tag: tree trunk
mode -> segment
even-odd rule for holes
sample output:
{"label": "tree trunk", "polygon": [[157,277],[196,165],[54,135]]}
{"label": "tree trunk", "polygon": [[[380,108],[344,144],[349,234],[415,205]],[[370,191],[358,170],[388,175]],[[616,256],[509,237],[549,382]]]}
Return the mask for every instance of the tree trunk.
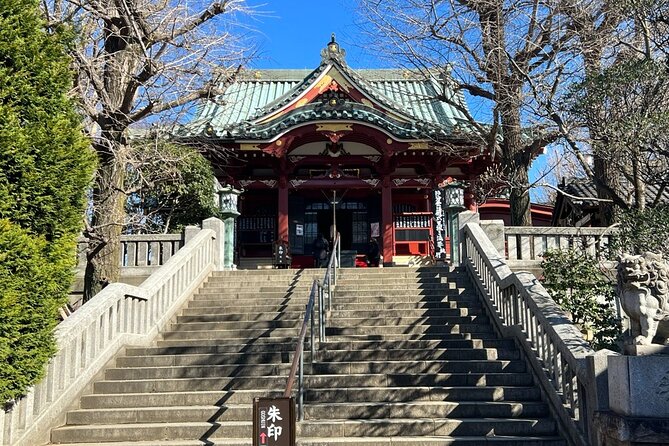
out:
{"label": "tree trunk", "polygon": [[[612,200],[619,197],[623,198],[620,193],[620,181],[618,176],[619,160],[602,142],[600,127],[604,124],[604,112],[601,106],[590,104],[588,114],[587,125],[590,136],[593,158],[593,166],[594,182],[598,198],[606,200]],[[581,45],[581,52],[583,56],[586,79],[591,79],[601,74],[604,47],[607,43],[608,31],[597,28],[596,20],[583,9],[578,6],[572,13],[575,18],[576,30],[580,37]],[[615,220],[616,209],[614,203],[606,201],[600,201],[598,205],[599,223],[606,226],[612,224]],[[618,196],[614,198],[614,194]]]}
{"label": "tree trunk", "polygon": [[120,277],[122,256],[120,238],[125,220],[125,203],[127,198],[124,192],[126,149],[122,142],[106,139],[110,145],[116,145],[118,148],[105,151],[98,150],[98,154],[111,152],[115,155],[103,156],[98,168],[96,182],[93,194],[92,237],[89,238],[89,249],[87,255],[87,263],[84,282],[84,301],[88,300],[108,284],[119,281]]}
{"label": "tree trunk", "polygon": [[524,73],[517,69],[503,46],[506,39],[505,29],[507,17],[504,12],[504,3],[500,0],[477,3],[474,9],[479,15],[482,43],[486,56],[486,75],[492,83],[500,113],[502,139],[502,167],[506,182],[510,190],[511,225],[531,226],[528,172],[531,158],[523,143],[520,117],[523,93]]}
{"label": "tree trunk", "polygon": [[531,161],[531,156],[523,143],[521,132],[520,107],[520,90],[507,92],[508,100],[501,107],[501,118],[503,138],[502,147],[502,163],[505,176],[510,188],[510,198],[511,224],[515,226],[532,226],[530,197],[529,192],[529,168]]}

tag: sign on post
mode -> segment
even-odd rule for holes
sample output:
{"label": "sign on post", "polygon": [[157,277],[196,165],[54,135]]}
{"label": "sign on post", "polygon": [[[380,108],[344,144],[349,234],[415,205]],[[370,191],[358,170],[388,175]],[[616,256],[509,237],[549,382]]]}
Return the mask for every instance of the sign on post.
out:
{"label": "sign on post", "polygon": [[253,446],[295,446],[296,421],[295,406],[294,398],[290,397],[288,398],[254,398],[253,405]]}

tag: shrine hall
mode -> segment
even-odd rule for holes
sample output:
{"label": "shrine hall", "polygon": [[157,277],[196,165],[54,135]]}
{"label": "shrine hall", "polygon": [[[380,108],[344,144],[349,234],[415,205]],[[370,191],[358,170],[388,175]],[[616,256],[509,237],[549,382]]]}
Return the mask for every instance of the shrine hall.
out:
{"label": "shrine hall", "polygon": [[372,239],[378,244],[383,265],[424,264],[444,257],[447,249],[446,214],[439,191],[444,185],[455,182],[463,185],[465,207],[475,208],[473,185],[492,160],[467,118],[468,111],[464,96],[452,89],[452,82],[447,76],[402,69],[353,69],[345,62],[345,52],[334,36],[321,52],[322,62],[315,70],[242,70],[221,95],[200,107],[195,118],[187,127],[187,139],[202,150],[211,162],[219,182],[243,191],[239,198],[239,216],[236,221],[236,264],[248,268],[270,264],[274,242],[288,242],[293,267],[313,267],[313,241],[321,234],[332,241],[333,228],[340,234],[342,252],[365,255]]}

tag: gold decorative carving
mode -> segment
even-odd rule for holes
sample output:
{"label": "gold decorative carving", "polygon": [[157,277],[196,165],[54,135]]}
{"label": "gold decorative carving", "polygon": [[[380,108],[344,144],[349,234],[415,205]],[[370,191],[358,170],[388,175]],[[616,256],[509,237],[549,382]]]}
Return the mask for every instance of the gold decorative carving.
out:
{"label": "gold decorative carving", "polygon": [[352,124],[345,124],[334,123],[330,124],[316,124],[316,131],[320,132],[323,131],[333,132],[348,131],[352,131]]}
{"label": "gold decorative carving", "polygon": [[244,151],[245,150],[250,151],[257,150],[261,150],[259,146],[256,144],[240,144],[240,150]]}
{"label": "gold decorative carving", "polygon": [[428,144],[425,142],[420,142],[418,143],[410,143],[408,149],[411,150],[428,150]]}

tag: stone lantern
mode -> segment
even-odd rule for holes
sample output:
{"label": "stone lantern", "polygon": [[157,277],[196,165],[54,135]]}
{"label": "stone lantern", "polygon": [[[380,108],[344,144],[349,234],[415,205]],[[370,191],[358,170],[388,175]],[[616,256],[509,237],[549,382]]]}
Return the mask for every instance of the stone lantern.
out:
{"label": "stone lantern", "polygon": [[240,214],[237,208],[239,195],[244,191],[238,190],[229,185],[225,185],[218,189],[219,207],[224,224],[224,231],[225,237],[223,266],[225,270],[237,269],[234,263],[235,243],[235,220]]}

